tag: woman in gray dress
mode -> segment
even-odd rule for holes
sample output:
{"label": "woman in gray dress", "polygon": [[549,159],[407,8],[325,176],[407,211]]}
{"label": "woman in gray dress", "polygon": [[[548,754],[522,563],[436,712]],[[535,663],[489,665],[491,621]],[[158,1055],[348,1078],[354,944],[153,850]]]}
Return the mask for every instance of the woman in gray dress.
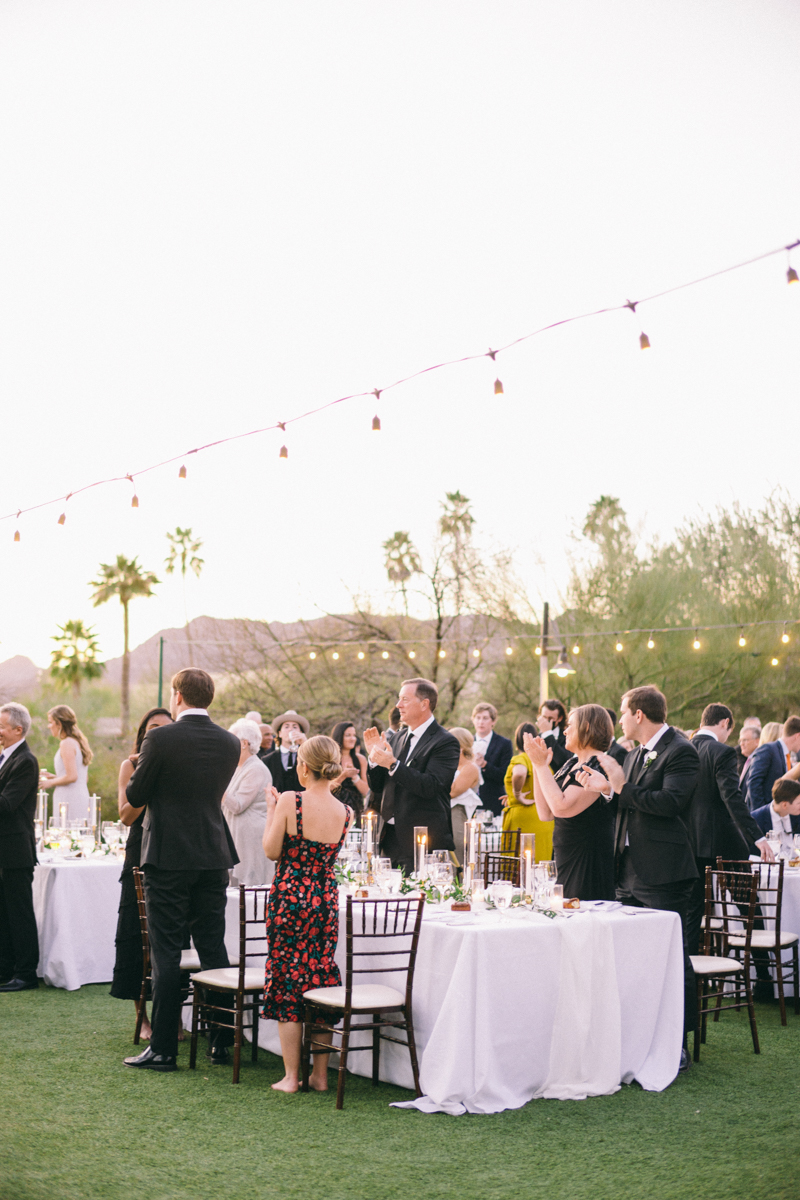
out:
{"label": "woman in gray dress", "polygon": [[273,785],[269,770],[258,756],[262,738],[261,730],[255,722],[241,718],[230,727],[230,731],[239,738],[241,749],[239,764],[223,797],[222,806],[240,861],[231,870],[231,884],[259,885],[270,882],[274,869],[265,856],[262,843],[267,813],[265,790]]}

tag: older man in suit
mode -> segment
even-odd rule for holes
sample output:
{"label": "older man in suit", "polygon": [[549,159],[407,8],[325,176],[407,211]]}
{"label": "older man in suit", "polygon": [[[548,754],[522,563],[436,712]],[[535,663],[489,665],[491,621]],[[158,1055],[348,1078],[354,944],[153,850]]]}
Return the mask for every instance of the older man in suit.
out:
{"label": "older man in suit", "polygon": [[[615,865],[617,899],[626,904],[675,912],[680,916],[684,946],[684,1030],[691,1031],[696,1025],[695,977],[689,958],[686,936],[687,914],[693,884],[698,874],[685,822],[685,818],[701,768],[697,751],[679,730],[666,724],[667,708],[665,697],[654,685],[634,688],[622,697],[620,719],[624,736],[639,743],[638,749],[628,755],[623,768],[607,752],[596,755],[608,777],[584,767],[577,775],[583,786],[600,792],[610,800],[616,794]],[[684,1046],[679,1070],[687,1070],[691,1061]]]}
{"label": "older man in suit", "polygon": [[[133,776],[127,786],[127,799],[136,815],[145,809],[141,858],[144,873],[153,980],[152,1034],[150,1046],[141,1055],[123,1060],[128,1067],[161,1071],[175,1071],[181,1002],[180,959],[186,933],[191,933],[204,970],[228,967],[229,961],[224,941],[226,897],[229,869],[239,861],[220,804],[238,763],[241,749],[239,739],[213,723],[206,711],[214,696],[214,681],[205,671],[189,667],[173,676],[170,708],[175,722],[147,733]],[[208,1055],[214,1063],[226,1062],[231,1031],[220,1027],[210,1040]]]}
{"label": "older man in suit", "polygon": [[398,707],[407,732],[396,739],[393,747],[375,727],[364,731],[364,742],[369,758],[367,776],[372,795],[382,817],[381,850],[392,859],[392,865],[410,873],[414,866],[414,826],[427,827],[427,848],[453,851],[455,847],[451,821],[450,789],[458,766],[460,747],[456,738],[440,726],[433,715],[438,698],[437,686],[429,680],[416,678],[404,681],[399,692]]}
{"label": "older man in suit", "polygon": [[780,738],[775,741],[759,746],[752,756],[752,761],[747,774],[747,804],[751,811],[766,805],[772,800],[772,785],[792,768],[791,754],[800,751],[800,716],[792,715],[785,721]]}
{"label": "older man in suit", "polygon": [[703,711],[700,726],[692,739],[700,760],[700,773],[689,806],[686,819],[698,874],[691,896],[687,921],[687,941],[691,955],[699,953],[700,933],[705,904],[705,871],[708,866],[715,867],[717,856],[726,859],[742,859],[751,854],[759,854],[766,861],[772,861],[773,855],[766,838],[746,806],[738,784],[736,755],[734,749],[726,744],[733,727],[733,713],[725,704],[711,703]]}
{"label": "older man in suit", "polygon": [[39,951],[37,926],[33,908],[32,885],[36,856],[34,825],[39,774],[38,762],[25,740],[32,724],[26,706],[12,702],[0,706],[0,992],[9,993],[38,988]]}

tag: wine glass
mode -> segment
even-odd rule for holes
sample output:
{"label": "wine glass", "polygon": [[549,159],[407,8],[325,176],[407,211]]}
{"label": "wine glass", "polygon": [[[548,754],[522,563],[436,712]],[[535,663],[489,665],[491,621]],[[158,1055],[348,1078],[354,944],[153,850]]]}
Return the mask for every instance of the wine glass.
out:
{"label": "wine glass", "polygon": [[79,838],[79,842],[84,858],[89,858],[94,849],[95,843],[94,836],[89,832],[88,834],[82,832]]}
{"label": "wine glass", "polygon": [[387,857],[374,856],[373,859],[373,875],[381,893],[383,893],[391,872],[391,859]]}
{"label": "wine glass", "polygon": [[66,855],[70,853],[72,845],[72,835],[68,829],[60,829],[58,832],[58,849],[61,854]]}
{"label": "wine glass", "polygon": [[492,899],[502,918],[504,913],[509,908],[513,895],[513,884],[511,880],[495,880],[491,885],[490,891]]}

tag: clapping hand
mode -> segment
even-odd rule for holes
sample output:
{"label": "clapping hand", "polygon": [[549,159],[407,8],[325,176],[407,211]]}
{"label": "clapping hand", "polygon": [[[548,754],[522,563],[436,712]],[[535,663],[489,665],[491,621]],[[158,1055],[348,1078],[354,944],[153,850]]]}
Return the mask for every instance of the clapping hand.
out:
{"label": "clapping hand", "polygon": [[392,766],[395,761],[395,756],[384,734],[379,734],[377,728],[373,727],[364,731],[364,742],[370,761],[376,765],[388,768]]}
{"label": "clapping hand", "polygon": [[523,736],[523,744],[524,752],[527,754],[535,768],[548,766],[552,760],[553,754],[552,749],[548,748],[542,737],[535,737],[531,734],[527,732]]}
{"label": "clapping hand", "polygon": [[[273,785],[265,789],[267,808],[269,813],[274,810],[280,797],[278,791]],[[289,794],[294,795],[294,792]]]}

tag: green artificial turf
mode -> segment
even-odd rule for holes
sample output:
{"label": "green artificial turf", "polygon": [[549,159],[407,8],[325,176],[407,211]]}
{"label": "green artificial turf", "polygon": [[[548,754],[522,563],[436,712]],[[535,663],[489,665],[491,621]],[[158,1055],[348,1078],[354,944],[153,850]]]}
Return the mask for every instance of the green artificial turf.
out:
{"label": "green artificial turf", "polygon": [[776,1006],[757,1008],[763,1054],[754,1057],[745,1016],[728,1012],[710,1032],[701,1063],[662,1094],[646,1093],[634,1084],[613,1096],[578,1102],[534,1101],[522,1109],[490,1116],[449,1117],[388,1108],[391,1100],[410,1097],[400,1089],[348,1076],[344,1111],[336,1112],[333,1093],[284,1096],[269,1089],[282,1073],[280,1060],[262,1051],[256,1068],[245,1059],[240,1086],[232,1086],[230,1068],[210,1068],[202,1058],[196,1073],[187,1070],[188,1044],[180,1048],[180,1072],[165,1076],[128,1070],[120,1060],[132,1051],[132,1005],[110,999],[105,985],[70,993],[54,989],[0,996],[0,1200],[72,1200],[78,1198],[173,1200],[296,1198],[306,1200],[438,1200],[445,1197],[510,1200],[544,1197],[562,1200],[768,1200],[794,1200],[800,1192],[794,1155],[800,1019],[790,1014],[788,1029],[781,1028]]}

